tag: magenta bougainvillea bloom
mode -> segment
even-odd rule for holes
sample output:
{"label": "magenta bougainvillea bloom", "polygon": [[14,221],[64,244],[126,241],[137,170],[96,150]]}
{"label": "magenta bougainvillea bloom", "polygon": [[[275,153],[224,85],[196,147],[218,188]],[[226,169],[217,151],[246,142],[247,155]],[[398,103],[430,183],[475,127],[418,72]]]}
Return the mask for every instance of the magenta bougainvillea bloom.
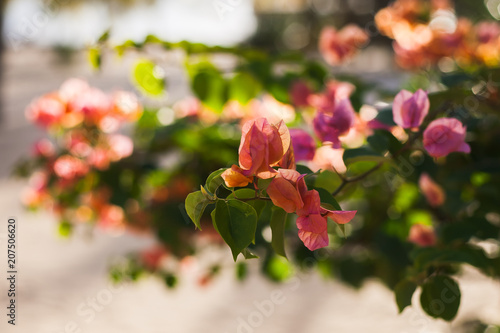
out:
{"label": "magenta bougainvillea bloom", "polygon": [[431,226],[420,224],[415,224],[411,226],[409,233],[408,241],[422,247],[427,247],[432,246],[436,244],[436,236],[434,230]]}
{"label": "magenta bougainvillea bloom", "polygon": [[305,131],[301,129],[291,129],[290,132],[294,155],[296,161],[309,161],[313,159],[315,154],[316,148],[316,144],[314,139]]}
{"label": "magenta bougainvillea bloom", "polygon": [[348,133],[350,129],[354,124],[355,118],[354,110],[349,99],[345,98],[337,101],[333,104],[332,109],[318,112],[313,122],[315,133],[322,142],[331,142],[334,149],[335,148],[340,148],[341,145],[339,137]]}
{"label": "magenta bougainvillea bloom", "polygon": [[430,103],[426,92],[420,89],[413,94],[406,90],[401,90],[395,97],[393,105],[393,119],[396,124],[404,128],[408,128],[416,131],[422,123],[429,110]]}
{"label": "magenta bougainvillea bloom", "polygon": [[445,156],[452,152],[459,152],[470,153],[470,146],[465,142],[466,128],[460,121],[454,118],[441,118],[431,122],[424,132],[423,135],[423,143],[426,150],[430,156],[437,158]]}
{"label": "magenta bougainvillea bloom", "polygon": [[429,204],[433,207],[437,207],[442,205],[445,200],[445,193],[441,186],[434,182],[427,173],[422,173],[419,179],[419,187]]}
{"label": "magenta bougainvillea bloom", "polygon": [[66,108],[65,104],[58,95],[52,93],[41,97],[30,104],[26,111],[26,116],[28,120],[35,123],[40,126],[45,128],[49,128],[58,123],[64,115]]}

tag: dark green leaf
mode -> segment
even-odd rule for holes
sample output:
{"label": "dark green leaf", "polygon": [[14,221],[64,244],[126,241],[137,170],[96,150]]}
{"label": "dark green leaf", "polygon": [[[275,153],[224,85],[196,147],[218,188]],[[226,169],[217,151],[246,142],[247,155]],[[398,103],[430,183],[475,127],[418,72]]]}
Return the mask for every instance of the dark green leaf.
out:
{"label": "dark green leaf", "polygon": [[340,206],[336,200],[332,195],[331,193],[326,190],[322,188],[313,188],[319,193],[320,199],[322,204],[327,204],[332,207],[327,208],[332,210],[342,210]]}
{"label": "dark green leaf", "polygon": [[420,298],[420,302],[423,309],[427,314],[435,318],[441,318],[447,321],[451,321],[456,315],[460,305],[461,293],[458,285],[454,280],[447,276],[431,276],[422,286],[422,292]]}
{"label": "dark green leaf", "polygon": [[245,259],[254,259],[259,258],[259,256],[250,251],[248,248],[245,248],[241,253],[244,255]]}
{"label": "dark green leaf", "polygon": [[205,195],[200,191],[195,192],[191,193],[186,197],[185,204],[186,211],[189,216],[197,227],[201,230],[200,220],[203,213],[206,207],[213,202],[207,199]]}
{"label": "dark green leaf", "polygon": [[379,153],[368,147],[359,147],[361,148],[350,149],[345,151],[343,155],[343,160],[346,165],[354,163],[360,161],[376,161],[376,162],[389,160],[385,157]]}
{"label": "dark green leaf", "polygon": [[286,258],[284,239],[285,228],[287,217],[287,213],[282,209],[278,207],[273,207],[271,216],[270,225],[272,232],[272,242],[271,244],[274,250],[277,254],[282,256]]}
{"label": "dark green leaf", "polygon": [[408,279],[404,279],[397,284],[394,289],[396,300],[400,314],[407,306],[411,306],[412,297],[416,289],[417,285],[416,283]]}
{"label": "dark green leaf", "polygon": [[231,249],[233,255],[233,259],[236,260],[237,256],[249,245],[254,241],[257,224],[257,214],[254,208],[250,205],[241,201],[235,200],[218,200],[215,209],[212,213],[212,220],[216,229]]}
{"label": "dark green leaf", "polygon": [[192,88],[197,97],[203,102],[203,104],[215,111],[220,112],[227,100],[227,83],[220,73],[214,68],[211,69],[203,70],[195,74],[192,81]]}
{"label": "dark green leaf", "polygon": [[248,264],[247,266],[246,262],[238,262],[236,265],[236,276],[239,281],[241,281],[245,280],[248,275]]}
{"label": "dark green leaf", "polygon": [[213,194],[215,194],[217,190],[224,182],[223,177],[222,179],[221,174],[227,169],[223,168],[211,173],[208,177],[206,181],[206,189]]}

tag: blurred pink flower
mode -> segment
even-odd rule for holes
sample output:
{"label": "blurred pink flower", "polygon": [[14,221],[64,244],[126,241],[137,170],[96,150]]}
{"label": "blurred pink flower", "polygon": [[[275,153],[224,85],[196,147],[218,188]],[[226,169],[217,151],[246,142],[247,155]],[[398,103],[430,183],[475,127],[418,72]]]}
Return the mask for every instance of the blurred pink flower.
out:
{"label": "blurred pink flower", "polygon": [[56,160],[53,166],[55,174],[59,177],[67,180],[71,180],[77,177],[80,177],[86,174],[89,170],[88,165],[78,158],[68,155],[63,155]]}
{"label": "blurred pink flower", "polygon": [[419,89],[413,94],[406,90],[401,90],[396,96],[393,103],[393,119],[396,124],[404,128],[408,128],[414,130],[418,130],[418,128],[422,123],[429,110],[430,104],[426,91]]}
{"label": "blurred pink flower", "polygon": [[335,149],[330,145],[325,145],[318,148],[312,161],[310,165],[312,171],[316,171],[320,169],[324,170],[328,170],[335,171],[341,173],[346,172],[346,167],[344,163],[343,158],[344,149]]}
{"label": "blurred pink flower", "polygon": [[312,94],[312,90],[311,89],[307,83],[301,80],[300,80],[293,82],[290,89],[290,98],[292,105],[296,106],[297,107],[304,107],[309,105],[308,99],[311,94]]}
{"label": "blurred pink flower", "polygon": [[108,139],[109,149],[109,153],[111,160],[116,161],[124,158],[130,156],[133,152],[133,141],[128,137],[123,135],[117,134],[112,134],[114,135],[109,135]]}
{"label": "blurred pink flower", "polygon": [[26,111],[26,116],[29,121],[33,122],[42,127],[47,128],[51,127],[59,122],[62,118],[66,110],[66,106],[57,94],[47,94],[32,102],[28,107]]}
{"label": "blurred pink flower", "polygon": [[321,141],[326,142],[331,142],[334,148],[341,148],[341,143],[338,137],[348,133],[351,128],[354,124],[355,118],[355,113],[348,98],[335,102],[333,109],[317,112],[317,113],[313,121],[314,129],[316,134]]}
{"label": "blurred pink flower", "polygon": [[364,44],[368,42],[369,38],[365,31],[357,26],[351,24],[338,31],[332,27],[326,27],[321,31],[319,39],[319,50],[327,63],[332,66],[337,65],[352,57]]}
{"label": "blurred pink flower", "polygon": [[437,241],[436,236],[434,230],[431,226],[420,224],[415,224],[411,226],[409,233],[408,241],[422,247],[427,247],[435,245]]}
{"label": "blurred pink flower", "polygon": [[445,194],[441,186],[434,182],[427,173],[422,173],[419,179],[419,186],[421,191],[430,205],[434,207],[440,206],[444,203],[445,199]]}
{"label": "blurred pink flower", "polygon": [[431,122],[424,132],[423,135],[423,143],[426,150],[431,156],[436,158],[445,156],[452,152],[459,152],[470,153],[470,146],[465,142],[466,128],[460,121],[454,118],[441,118]]}
{"label": "blurred pink flower", "polygon": [[316,146],[315,140],[311,136],[310,134],[305,131],[301,129],[290,129],[290,133],[293,150],[296,161],[309,161],[313,159],[315,154]]}
{"label": "blurred pink flower", "polygon": [[84,92],[90,89],[90,87],[86,81],[76,78],[72,78],[65,81],[61,86],[58,92],[62,100],[67,103],[71,101]]}
{"label": "blurred pink flower", "polygon": [[108,205],[103,206],[99,212],[98,219],[98,226],[103,229],[108,230],[120,230],[124,228],[125,216],[123,209],[121,207],[114,205]]}
{"label": "blurred pink flower", "polygon": [[101,148],[97,148],[92,150],[87,159],[88,164],[100,170],[104,170],[108,169],[110,162],[110,156],[109,151]]}
{"label": "blurred pink flower", "polygon": [[51,141],[46,138],[45,138],[36,142],[33,147],[33,154],[38,157],[38,156],[45,157],[50,157],[54,156],[55,152],[55,150],[54,146]]}
{"label": "blurred pink flower", "polygon": [[125,91],[117,91],[112,94],[111,101],[113,109],[113,115],[125,121],[136,121],[142,114],[143,110],[142,106],[134,93]]}
{"label": "blurred pink flower", "polygon": [[86,121],[94,124],[98,124],[100,120],[106,116],[111,110],[111,100],[108,95],[96,88],[90,88],[83,91],[74,97],[69,103],[69,110],[70,112],[83,115]]}

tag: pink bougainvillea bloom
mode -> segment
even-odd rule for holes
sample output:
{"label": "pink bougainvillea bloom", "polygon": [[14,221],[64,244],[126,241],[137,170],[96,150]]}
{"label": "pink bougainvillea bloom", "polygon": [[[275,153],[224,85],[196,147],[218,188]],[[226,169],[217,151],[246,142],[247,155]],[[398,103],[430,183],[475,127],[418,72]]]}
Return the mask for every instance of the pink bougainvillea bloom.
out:
{"label": "pink bougainvillea bloom", "polygon": [[101,228],[107,230],[120,230],[124,228],[125,216],[123,209],[121,207],[114,205],[110,205],[108,204],[103,206],[99,212],[98,221],[97,225]]}
{"label": "pink bougainvillea bloom", "polygon": [[98,124],[100,120],[106,116],[111,110],[112,105],[110,97],[100,90],[95,88],[89,88],[74,97],[70,102],[68,107],[70,112],[83,115],[85,120],[90,123]]}
{"label": "pink bougainvillea bloom", "polygon": [[86,81],[76,78],[72,78],[65,81],[61,86],[58,92],[62,100],[68,103],[74,99],[79,95],[91,88]]}
{"label": "pink bougainvillea bloom", "polygon": [[113,114],[119,118],[125,121],[134,121],[138,119],[142,114],[143,110],[142,106],[139,102],[136,95],[130,92],[122,91],[116,91],[112,96]]}
{"label": "pink bougainvillea bloom", "polygon": [[242,174],[243,170],[234,164],[232,167],[224,171],[221,175],[225,182],[228,187],[242,187],[246,186],[253,181],[251,177],[248,177]]}
{"label": "pink bougainvillea bloom", "polygon": [[203,108],[201,102],[197,98],[193,97],[188,97],[178,101],[173,105],[173,109],[175,113],[177,118],[191,117],[198,116],[201,112]]}
{"label": "pink bougainvillea bloom", "polygon": [[287,169],[279,169],[276,176],[269,185],[266,191],[273,202],[277,206],[283,208],[286,212],[291,213],[302,208],[304,204],[301,197],[306,194],[307,188],[303,177],[305,177],[295,170]]}
{"label": "pink bougainvillea bloom", "polygon": [[51,141],[45,138],[36,142],[33,147],[33,154],[36,156],[48,157],[52,157],[55,153],[55,149],[54,146]]}
{"label": "pink bougainvillea bloom", "polygon": [[308,99],[312,93],[311,89],[307,83],[301,80],[299,80],[294,82],[291,86],[290,91],[290,99],[293,105],[297,107],[304,107],[309,105]]}
{"label": "pink bougainvillea bloom", "polygon": [[84,163],[81,159],[68,155],[63,155],[56,160],[53,167],[55,174],[59,177],[67,180],[71,180],[77,177],[80,177],[86,174],[89,170],[88,165]]}
{"label": "pink bougainvillea bloom", "polygon": [[415,224],[411,226],[408,238],[408,241],[422,247],[427,247],[432,246],[436,244],[436,236],[434,230],[431,226],[420,224]]}
{"label": "pink bougainvillea bloom", "polygon": [[280,161],[288,150],[290,145],[290,132],[282,120],[277,125],[271,125],[264,117],[245,123],[242,129],[242,137],[239,149],[239,164],[242,169],[245,176],[257,175],[262,178],[270,178],[277,172],[271,167]]}
{"label": "pink bougainvillea bloom", "polygon": [[351,58],[358,50],[361,47],[367,42],[369,38],[365,31],[357,26],[351,24],[346,26],[339,31],[332,27],[326,27],[321,31],[319,39],[319,50],[327,63],[333,66],[337,65]]}
{"label": "pink bougainvillea bloom", "polygon": [[304,204],[302,208],[297,210],[298,217],[296,223],[299,230],[299,237],[303,242],[306,247],[312,251],[319,248],[327,246],[329,242],[328,240],[327,227],[327,217],[331,218],[336,224],[344,224],[350,222],[355,215],[357,211],[333,211],[322,208],[319,194],[316,190],[312,190],[306,192],[302,197]]}
{"label": "pink bougainvillea bloom", "polygon": [[87,159],[88,164],[100,170],[104,170],[108,169],[110,162],[110,158],[108,150],[102,149],[103,148],[99,148],[92,150]]}
{"label": "pink bougainvillea bloom", "polygon": [[47,128],[51,127],[57,124],[62,118],[66,110],[66,106],[57,94],[48,94],[36,100],[29,105],[26,111],[26,116],[29,121],[33,122],[42,127]]}
{"label": "pink bougainvillea bloom", "polygon": [[312,165],[310,164],[311,170],[316,171],[320,169],[324,170],[328,170],[335,171],[339,173],[344,173],[347,169],[343,160],[344,149],[335,149],[330,146],[332,145],[325,145],[318,148],[312,161]]}
{"label": "pink bougainvillea bloom", "polygon": [[418,130],[418,128],[422,123],[429,111],[430,103],[426,92],[420,89],[413,94],[406,90],[401,90],[395,97],[393,105],[393,119],[396,124],[404,128],[408,128],[414,130]]}
{"label": "pink bougainvillea bloom", "polygon": [[316,147],[316,143],[314,139],[305,131],[301,129],[291,129],[290,132],[291,139],[295,160],[300,161],[309,161],[313,159],[315,154]]}
{"label": "pink bougainvillea bloom", "polygon": [[466,128],[460,121],[454,118],[441,118],[431,122],[424,132],[423,135],[423,143],[426,150],[431,156],[437,158],[445,156],[452,152],[457,152],[470,153],[470,146],[465,142]]}
{"label": "pink bougainvillea bloom", "polygon": [[355,90],[355,86],[349,82],[345,82],[332,80],[326,84],[326,88],[321,93],[317,94],[313,94],[309,96],[308,101],[309,104],[319,111],[326,112],[330,112],[335,108],[335,104],[340,100],[348,99]]}
{"label": "pink bougainvillea bloom", "polygon": [[422,173],[419,179],[419,186],[421,191],[430,205],[434,207],[441,206],[445,201],[445,193],[441,186],[434,182],[427,173]]}
{"label": "pink bougainvillea bloom", "polygon": [[329,110],[326,112],[318,111],[313,121],[314,129],[316,134],[321,141],[326,142],[331,142],[334,148],[341,148],[341,143],[339,137],[348,133],[350,129],[354,124],[355,120],[355,114],[349,99],[343,99],[335,103],[333,109]]}
{"label": "pink bougainvillea bloom", "polygon": [[108,141],[109,149],[109,153],[112,160],[116,161],[122,159],[131,155],[133,151],[133,141],[129,137],[122,135],[118,134],[109,135]]}
{"label": "pink bougainvillea bloom", "polygon": [[490,21],[484,21],[479,23],[475,26],[477,37],[480,43],[489,43],[493,41],[497,41],[500,36],[500,25],[498,22]]}

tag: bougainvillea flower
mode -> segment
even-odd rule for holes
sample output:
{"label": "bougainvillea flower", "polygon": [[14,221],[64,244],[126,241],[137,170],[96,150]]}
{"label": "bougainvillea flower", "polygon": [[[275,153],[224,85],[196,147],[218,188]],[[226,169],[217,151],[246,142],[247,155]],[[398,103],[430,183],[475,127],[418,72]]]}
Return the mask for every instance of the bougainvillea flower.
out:
{"label": "bougainvillea flower", "polygon": [[322,142],[331,142],[334,148],[340,148],[341,145],[339,137],[348,133],[350,129],[354,124],[355,118],[355,113],[349,100],[350,99],[344,99],[336,102],[333,109],[328,112],[317,112],[313,122],[315,133]]}
{"label": "bougainvillea flower", "polygon": [[45,138],[36,142],[33,147],[33,153],[35,156],[50,157],[54,156],[55,152],[55,148],[51,141]]}
{"label": "bougainvillea flower", "polygon": [[88,165],[78,158],[68,155],[63,155],[56,160],[53,166],[55,174],[61,178],[68,180],[71,180],[77,177],[80,177],[86,174],[89,170]]}
{"label": "bougainvillea flower", "polygon": [[307,83],[301,80],[299,80],[294,82],[291,86],[290,91],[290,99],[293,105],[297,107],[304,107],[309,105],[308,99],[312,93],[311,89]]}
{"label": "bougainvillea flower", "polygon": [[291,140],[293,148],[294,156],[297,161],[309,161],[313,159],[315,154],[316,148],[316,144],[314,139],[305,131],[301,129],[291,129],[290,132]]}
{"label": "bougainvillea flower", "polygon": [[36,100],[31,103],[28,107],[26,111],[26,116],[29,121],[33,122],[42,127],[47,128],[51,127],[56,124],[61,120],[64,115],[66,108],[64,103],[57,94],[48,94]]}
{"label": "bougainvillea flower", "polygon": [[395,123],[404,128],[415,130],[421,125],[426,115],[428,114],[430,103],[426,92],[420,89],[413,94],[406,90],[401,90],[396,96],[393,103],[393,119]]}
{"label": "bougainvillea flower", "polygon": [[427,173],[422,173],[419,179],[419,187],[421,191],[430,205],[434,207],[440,206],[444,203],[445,199],[445,193],[441,186],[434,182]]}
{"label": "bougainvillea flower", "polygon": [[470,146],[465,142],[466,128],[460,121],[454,118],[441,118],[431,122],[424,132],[423,135],[423,143],[426,150],[431,156],[437,158],[445,156],[452,152],[457,152],[470,153]]}
{"label": "bougainvillea flower", "polygon": [[327,63],[332,66],[337,65],[352,57],[357,52],[359,48],[367,42],[369,38],[365,31],[357,26],[351,24],[338,31],[332,27],[326,27],[321,31],[319,39],[319,50]]}
{"label": "bougainvillea flower", "polygon": [[335,149],[330,146],[332,145],[324,145],[318,148],[312,161],[312,165],[309,165],[312,171],[316,171],[320,169],[324,170],[328,170],[335,171],[339,173],[344,173],[347,169],[342,157],[343,157],[344,149]]}
{"label": "bougainvillea flower", "polygon": [[141,115],[143,111],[142,105],[139,102],[136,95],[130,92],[122,91],[116,91],[112,96],[113,115],[125,121],[136,121]]}
{"label": "bougainvillea flower", "polygon": [[306,192],[302,197],[304,204],[302,208],[297,210],[298,217],[296,223],[299,230],[299,237],[303,242],[306,247],[312,251],[314,250],[328,245],[327,222],[327,217],[330,217],[335,223],[342,224],[349,223],[355,215],[357,211],[333,211],[322,208],[319,194],[316,190],[312,190]]}
{"label": "bougainvillea flower", "polygon": [[129,137],[122,135],[118,134],[114,134],[108,136],[109,153],[111,160],[116,161],[122,159],[131,155],[133,151],[133,141]]}
{"label": "bougainvillea flower", "polygon": [[308,101],[309,104],[319,111],[329,113],[335,108],[335,104],[340,100],[348,99],[355,90],[355,86],[348,82],[339,81],[331,80],[326,84],[326,88],[321,93],[317,94],[313,94],[309,96]]}
{"label": "bougainvillea flower", "polygon": [[409,233],[408,241],[422,247],[427,247],[432,246],[436,244],[436,236],[434,230],[431,226],[420,224],[415,224],[411,226]]}
{"label": "bougainvillea flower", "polygon": [[280,161],[288,150],[290,145],[290,133],[282,120],[277,125],[271,125],[264,117],[245,123],[242,129],[242,137],[239,149],[239,164],[242,169],[245,176],[257,175],[262,178],[270,178],[277,172],[271,167]]}
{"label": "bougainvillea flower", "polygon": [[253,181],[251,177],[248,177],[242,174],[243,170],[234,164],[232,167],[224,171],[221,175],[225,182],[228,187],[242,187],[246,186]]}
{"label": "bougainvillea flower", "polygon": [[110,112],[112,104],[111,103],[111,99],[105,93],[98,89],[94,88],[90,88],[75,96],[70,102],[68,106],[70,112],[83,115],[86,121],[90,123],[96,124]]}
{"label": "bougainvillea flower", "polygon": [[272,180],[267,189],[267,193],[275,205],[282,208],[288,213],[292,213],[302,208],[304,204],[301,197],[306,194],[307,188],[302,175],[297,171],[289,169],[279,169],[276,177]]}

